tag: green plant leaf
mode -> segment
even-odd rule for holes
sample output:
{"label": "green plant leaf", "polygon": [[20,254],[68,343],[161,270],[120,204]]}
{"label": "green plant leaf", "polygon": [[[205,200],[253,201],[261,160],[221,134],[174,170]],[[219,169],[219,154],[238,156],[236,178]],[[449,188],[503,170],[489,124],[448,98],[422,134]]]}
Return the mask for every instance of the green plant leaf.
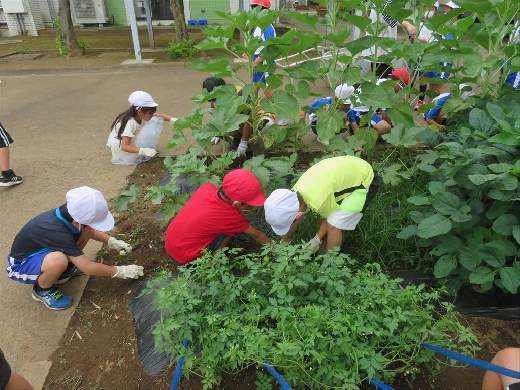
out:
{"label": "green plant leaf", "polygon": [[139,196],[139,189],[135,185],[131,185],[129,189],[122,192],[115,202],[114,207],[115,211],[119,213],[128,209],[128,204],[135,202]]}
{"label": "green plant leaf", "polygon": [[498,217],[494,222],[492,226],[493,231],[501,235],[507,236],[512,234],[514,226],[519,226],[518,219],[514,215],[510,214],[503,214]]}
{"label": "green plant leaf", "polygon": [[300,110],[298,101],[294,97],[283,90],[275,90],[272,96],[273,103],[268,99],[261,99],[261,106],[264,111],[270,112],[274,112],[280,116],[286,118],[291,119],[295,119],[299,118],[299,114]]}
{"label": "green plant leaf", "polygon": [[484,266],[480,266],[475,269],[470,275],[469,279],[472,284],[482,284],[487,282],[491,282],[493,281],[495,277],[495,273],[489,268]]}
{"label": "green plant leaf", "polygon": [[440,278],[447,277],[451,272],[457,268],[457,261],[455,257],[451,255],[444,255],[439,258],[436,263],[434,267],[434,273],[435,277]]}
{"label": "green plant leaf", "polygon": [[513,294],[517,293],[520,286],[520,269],[513,267],[505,267],[499,270],[499,274],[503,284],[504,288]]}
{"label": "green plant leaf", "polygon": [[462,266],[466,269],[470,271],[474,271],[478,265],[480,265],[482,259],[480,253],[474,248],[469,247],[465,247],[460,250],[459,257],[459,261]]}
{"label": "green plant leaf", "polygon": [[430,204],[430,201],[428,197],[420,196],[413,196],[415,197],[408,198],[407,201],[415,205],[423,205]]}
{"label": "green plant leaf", "polygon": [[444,216],[439,214],[435,214],[421,221],[418,226],[418,236],[422,238],[429,238],[437,236],[448,233],[451,230],[452,226],[451,222]]}
{"label": "green plant leaf", "polygon": [[409,147],[417,144],[418,142],[415,136],[422,131],[422,128],[414,128],[406,129],[402,122],[392,128],[390,133],[383,135],[382,138],[389,143],[395,146]]}
{"label": "green plant leaf", "polygon": [[399,232],[396,236],[399,239],[406,239],[411,237],[417,234],[418,229],[416,225],[409,225]]}
{"label": "green plant leaf", "polygon": [[429,197],[430,202],[437,212],[446,215],[450,215],[456,212],[459,207],[461,203],[459,198],[455,195],[449,192],[445,192],[441,193],[439,192]]}

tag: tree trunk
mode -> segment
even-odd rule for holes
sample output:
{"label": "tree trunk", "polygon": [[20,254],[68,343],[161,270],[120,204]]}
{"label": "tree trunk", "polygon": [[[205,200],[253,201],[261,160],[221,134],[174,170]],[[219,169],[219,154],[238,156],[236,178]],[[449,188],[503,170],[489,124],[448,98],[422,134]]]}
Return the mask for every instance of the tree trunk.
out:
{"label": "tree trunk", "polygon": [[184,13],[184,7],[183,0],[170,0],[170,5],[172,13],[174,18],[174,22],[175,40],[178,42],[185,41],[189,39],[185,18]]}
{"label": "tree trunk", "polygon": [[83,56],[83,49],[78,44],[75,32],[72,21],[70,2],[70,0],[59,0],[59,17],[61,29],[59,33],[66,47],[68,57]]}

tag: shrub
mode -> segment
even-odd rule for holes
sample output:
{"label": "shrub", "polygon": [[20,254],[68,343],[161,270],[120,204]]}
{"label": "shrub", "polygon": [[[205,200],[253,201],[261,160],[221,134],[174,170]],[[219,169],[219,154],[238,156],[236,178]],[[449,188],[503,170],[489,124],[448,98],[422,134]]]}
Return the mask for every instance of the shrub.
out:
{"label": "shrub", "polygon": [[[442,302],[438,291],[428,292],[423,285],[401,287],[398,281],[381,272],[378,264],[359,265],[346,254],[333,253],[315,258],[299,246],[265,246],[262,253],[244,255],[237,249],[221,251],[198,260],[196,266],[180,267],[180,276],[166,283],[160,278],[149,284],[147,293],[154,292],[154,307],[164,314],[154,329],[157,352],[165,352],[172,358],[185,355],[184,375],[194,372],[203,378],[205,389],[219,384],[221,372],[234,374],[250,366],[260,367],[267,360],[282,373],[287,382],[295,388],[356,388],[367,376],[390,382],[397,373],[418,372],[418,366],[433,359],[434,353],[420,346],[423,341],[468,353],[474,350],[475,337],[458,322],[451,304]],[[268,388],[265,376],[259,375],[258,388]],[[182,346],[183,337],[190,341],[186,352]],[[428,368],[439,369],[441,364],[429,363]]]}
{"label": "shrub", "polygon": [[190,40],[178,42],[173,40],[169,42],[169,43],[165,51],[168,57],[172,59],[183,58],[187,59],[191,59],[199,52],[194,46],[194,41]]}

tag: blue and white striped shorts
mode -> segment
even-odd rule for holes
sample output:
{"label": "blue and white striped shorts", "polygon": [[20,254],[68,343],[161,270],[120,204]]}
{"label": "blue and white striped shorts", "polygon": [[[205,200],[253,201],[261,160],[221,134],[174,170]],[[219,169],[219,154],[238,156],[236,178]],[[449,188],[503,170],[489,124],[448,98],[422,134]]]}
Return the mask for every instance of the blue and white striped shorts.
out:
{"label": "blue and white striped shorts", "polygon": [[41,269],[43,261],[46,255],[54,251],[46,248],[20,260],[18,260],[8,255],[7,258],[8,265],[6,269],[9,278],[25,284],[36,284],[38,278],[41,274]]}

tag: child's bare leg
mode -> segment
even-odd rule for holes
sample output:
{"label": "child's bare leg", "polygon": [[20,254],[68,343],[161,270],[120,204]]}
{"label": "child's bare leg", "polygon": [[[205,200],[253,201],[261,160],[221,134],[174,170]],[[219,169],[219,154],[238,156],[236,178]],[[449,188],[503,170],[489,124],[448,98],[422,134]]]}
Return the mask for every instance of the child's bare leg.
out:
{"label": "child's bare leg", "polygon": [[9,381],[4,389],[9,390],[33,390],[33,388],[29,382],[23,377],[19,374],[15,372],[12,372]]}
{"label": "child's bare leg", "polygon": [[390,133],[391,129],[391,126],[387,121],[383,120],[371,127],[377,132],[379,136],[389,133]]}
{"label": "child's bare leg", "polygon": [[4,147],[0,148],[0,168],[2,171],[6,171],[10,169],[10,152],[9,147]]}
{"label": "child's bare leg", "polygon": [[52,252],[47,254],[42,262],[41,271],[42,272],[38,278],[37,282],[40,287],[44,289],[48,289],[52,287],[58,279],[67,268],[69,261],[67,255],[61,252]]}
{"label": "child's bare leg", "polygon": [[[508,368],[515,371],[520,372],[520,348],[506,348],[499,351],[494,357],[491,363]],[[486,371],[482,385],[482,390],[501,390],[512,384],[520,381],[520,380],[489,371]]]}
{"label": "child's bare leg", "polygon": [[342,243],[343,235],[342,230],[339,229],[335,227],[329,223],[325,221],[326,222],[327,238],[327,250],[328,250],[335,247],[340,247]]}

